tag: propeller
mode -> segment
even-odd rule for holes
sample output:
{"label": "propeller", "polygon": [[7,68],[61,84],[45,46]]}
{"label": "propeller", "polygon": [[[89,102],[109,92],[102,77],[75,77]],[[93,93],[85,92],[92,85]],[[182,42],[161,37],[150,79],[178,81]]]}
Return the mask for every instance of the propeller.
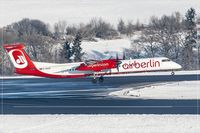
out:
{"label": "propeller", "polygon": [[119,71],[119,67],[122,62],[119,60],[118,53],[116,53],[116,66],[118,73]]}
{"label": "propeller", "polygon": [[123,52],[123,60],[127,59],[126,58],[126,55],[124,50]]}

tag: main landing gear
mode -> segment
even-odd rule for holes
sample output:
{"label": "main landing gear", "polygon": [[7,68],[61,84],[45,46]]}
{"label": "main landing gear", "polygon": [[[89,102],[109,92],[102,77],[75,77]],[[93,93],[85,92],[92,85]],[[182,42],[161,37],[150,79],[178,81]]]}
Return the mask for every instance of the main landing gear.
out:
{"label": "main landing gear", "polygon": [[104,79],[103,76],[100,76],[99,78],[99,82],[102,83],[103,83]]}
{"label": "main landing gear", "polygon": [[94,74],[92,81],[92,83],[95,83],[93,84],[97,83],[98,80],[100,82],[98,83],[103,83],[104,79],[103,76],[101,76],[97,79],[96,75]]}

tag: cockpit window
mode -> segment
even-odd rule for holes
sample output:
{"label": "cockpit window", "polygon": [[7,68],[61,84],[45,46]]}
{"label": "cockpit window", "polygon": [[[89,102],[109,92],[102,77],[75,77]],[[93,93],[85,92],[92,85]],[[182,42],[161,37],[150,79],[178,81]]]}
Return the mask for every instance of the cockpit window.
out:
{"label": "cockpit window", "polygon": [[169,59],[163,59],[162,62],[169,62],[171,60]]}

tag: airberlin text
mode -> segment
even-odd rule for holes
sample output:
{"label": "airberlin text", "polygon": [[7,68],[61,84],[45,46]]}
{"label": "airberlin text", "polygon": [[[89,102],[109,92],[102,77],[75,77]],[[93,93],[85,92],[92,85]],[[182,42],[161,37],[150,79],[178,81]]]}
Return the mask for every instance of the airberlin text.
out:
{"label": "airberlin text", "polygon": [[160,67],[160,62],[158,61],[151,60],[144,62],[130,61],[129,63],[125,63],[122,65],[123,69],[132,69],[137,68],[135,69],[144,68],[153,68]]}

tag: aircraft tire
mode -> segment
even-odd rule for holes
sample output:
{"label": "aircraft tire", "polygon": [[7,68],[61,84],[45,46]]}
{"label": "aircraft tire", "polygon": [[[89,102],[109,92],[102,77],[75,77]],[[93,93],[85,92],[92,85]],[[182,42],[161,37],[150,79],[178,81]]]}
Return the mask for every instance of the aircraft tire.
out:
{"label": "aircraft tire", "polygon": [[176,74],[175,73],[173,70],[171,73],[172,76]]}
{"label": "aircraft tire", "polygon": [[97,79],[95,78],[93,78],[92,81],[93,84],[96,84],[97,83]]}
{"label": "aircraft tire", "polygon": [[102,75],[100,78],[99,76],[99,82],[102,83],[103,83],[104,79]]}

